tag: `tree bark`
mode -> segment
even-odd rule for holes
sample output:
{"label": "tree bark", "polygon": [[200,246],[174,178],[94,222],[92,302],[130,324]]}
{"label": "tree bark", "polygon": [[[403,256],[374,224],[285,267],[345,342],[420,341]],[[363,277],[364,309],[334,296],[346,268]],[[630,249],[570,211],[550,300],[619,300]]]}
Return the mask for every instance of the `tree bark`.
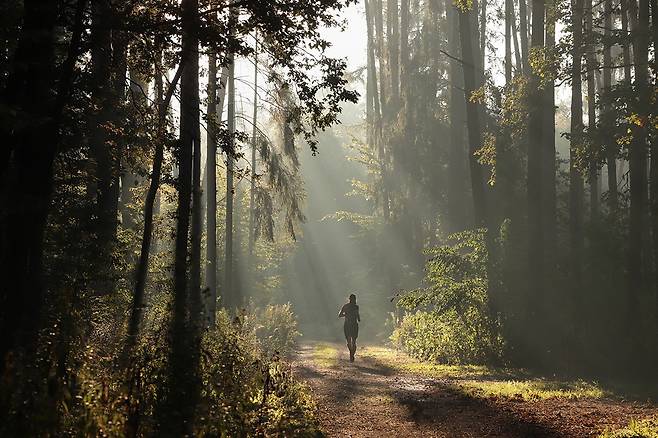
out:
{"label": "tree bark", "polygon": [[193,290],[189,287],[197,285],[194,277],[188,285],[187,265],[192,191],[194,144],[198,141],[199,117],[198,82],[199,65],[198,61],[198,15],[199,7],[198,0],[185,0],[181,3],[182,15],[182,55],[188,60],[184,63],[181,80],[180,137],[177,153],[179,172],[177,184],[178,191],[177,222],[175,242],[173,313],[171,327],[171,347],[169,363],[170,372],[169,385],[166,401],[166,409],[159,410],[161,431],[171,435],[183,436],[192,434],[193,417],[199,393],[199,384],[198,371],[199,357],[198,314],[195,314],[195,302],[198,298],[199,290]]}
{"label": "tree bark", "polygon": [[[636,336],[639,328],[638,315],[639,298],[643,289],[646,285],[646,251],[643,243],[647,217],[647,161],[646,126],[649,107],[648,84],[648,41],[649,5],[648,0],[640,0],[639,7],[637,0],[629,0],[629,12],[633,41],[633,50],[635,81],[635,92],[637,96],[637,112],[640,122],[632,125],[632,131],[633,139],[630,145],[629,158],[630,192],[630,214],[628,274],[629,289],[628,294],[627,327],[630,335]],[[633,348],[637,348],[637,342],[633,342]]]}
{"label": "tree bark", "polygon": [[528,15],[526,0],[519,0],[519,8],[520,26],[519,33],[520,31],[521,48],[521,54],[523,70],[523,74],[529,75],[530,73],[529,63],[528,36],[528,21],[527,19]]}
{"label": "tree bark", "polygon": [[231,309],[239,304],[234,296],[233,283],[233,219],[234,197],[234,165],[235,143],[234,139],[235,129],[235,89],[234,66],[234,57],[231,53],[229,61],[228,92],[228,106],[227,110],[229,142],[229,146],[226,152],[227,160],[227,174],[226,178],[227,184],[226,192],[225,257],[225,268],[224,291],[225,305],[227,309]]}
{"label": "tree bark", "polygon": [[[540,79],[539,72],[533,70],[530,75],[529,116],[527,160],[527,191],[528,213],[528,277],[530,281],[528,299],[528,308],[531,322],[537,322],[542,312],[543,290],[544,245],[543,238],[543,196],[542,183],[543,159],[542,161],[544,137],[543,132],[545,123],[544,116],[544,92],[540,87]],[[536,53],[542,53],[544,48],[544,0],[533,0],[532,5],[533,14],[532,29],[532,47]]]}
{"label": "tree bark", "polygon": [[459,31],[461,47],[464,82],[464,88],[469,149],[469,162],[473,199],[475,226],[480,227],[486,226],[486,204],[482,169],[474,153],[482,147],[482,133],[480,121],[478,104],[471,98],[476,88],[476,59],[473,52],[473,43],[472,34],[476,35],[475,41],[477,41],[477,30],[473,31],[471,27],[471,14],[476,13],[471,10],[460,10],[458,11],[459,21]]}
{"label": "tree bark", "polygon": [[387,31],[388,53],[388,61],[390,85],[391,92],[389,110],[387,115],[390,119],[398,107],[400,96],[400,56],[399,43],[400,39],[398,5],[398,0],[387,0]]}
{"label": "tree bark", "polygon": [[[554,80],[548,80],[543,91],[544,105],[544,110],[542,160],[542,195],[543,237],[545,257],[544,281],[552,281],[555,272],[557,253],[556,245],[557,239],[557,209],[556,176],[557,170],[555,136],[555,87]],[[554,0],[547,0],[545,33],[547,54],[553,59],[555,55],[555,48],[556,38],[555,33],[556,17],[555,4]]]}
{"label": "tree bark", "polygon": [[[604,0],[604,31],[603,54],[603,93],[606,94],[611,91],[613,66],[611,49],[612,47],[611,43],[613,20],[612,0]],[[617,146],[614,139],[606,139],[604,147],[606,152],[607,166],[608,204],[610,214],[613,218],[617,218],[618,202],[617,177]],[[602,110],[601,118],[603,127],[613,126],[614,118],[609,104],[605,104]]]}
{"label": "tree bark", "polygon": [[258,128],[257,130],[258,104],[258,41],[257,34],[255,38],[254,59],[254,91],[253,106],[252,129],[251,162],[250,196],[249,215],[249,223],[248,230],[249,234],[248,247],[248,261],[249,267],[248,272],[251,276],[252,270],[255,236],[254,220],[255,216],[256,160],[256,150],[258,146],[257,142]]}
{"label": "tree bark", "polygon": [[[14,70],[10,74],[2,97],[4,101],[26,115],[27,126],[13,130],[4,130],[1,144],[3,161],[2,176],[7,185],[2,188],[7,203],[2,228],[0,263],[4,284],[0,291],[0,373],[5,371],[7,353],[17,348],[34,349],[40,319],[43,296],[42,263],[44,233],[51,200],[53,163],[59,138],[58,123],[70,90],[69,84],[78,55],[78,47],[72,47],[61,77],[56,98],[51,93],[57,84],[55,72],[55,26],[59,12],[57,3],[46,0],[24,0],[23,5],[23,21],[17,49],[14,55]],[[79,42],[80,32],[74,34],[74,41]]]}
{"label": "tree bark", "polygon": [[464,75],[459,60],[461,56],[460,45],[459,12],[450,0],[446,0],[446,8],[448,20],[448,41],[450,54],[449,63],[450,89],[449,99],[450,123],[449,182],[448,199],[450,215],[449,231],[454,232],[463,230],[469,226],[466,201],[467,197],[467,191],[466,186],[467,178],[465,138],[465,123],[466,113],[463,86]]}
{"label": "tree bark", "polygon": [[582,48],[583,0],[572,0],[572,28],[573,36],[572,59],[571,120],[569,188],[570,243],[571,294],[574,303],[573,312],[576,321],[581,317],[583,304],[582,297],[582,258],[584,245],[583,240],[583,199],[584,195],[583,180],[581,173],[577,166],[576,157],[583,140],[582,77]]}
{"label": "tree bark", "polygon": [[[217,154],[217,128],[222,116],[228,73],[228,68],[223,67],[221,71],[219,87],[217,83],[217,61],[215,52],[210,52],[209,57],[208,105],[207,112],[208,123],[206,172],[207,191],[207,212],[206,224],[207,228],[206,257],[206,286],[208,290],[207,317],[208,326],[214,326],[215,322],[217,301],[217,273],[218,267],[217,258],[217,168],[216,158]],[[221,93],[218,99],[218,92]]]}
{"label": "tree bark", "polygon": [[585,9],[586,66],[588,105],[588,131],[590,136],[589,147],[591,158],[588,164],[588,180],[590,192],[590,221],[594,224],[598,222],[599,214],[599,207],[598,168],[597,161],[595,157],[597,147],[594,143],[594,135],[596,131],[596,91],[595,80],[596,60],[593,41],[593,4],[592,0],[586,0]]}

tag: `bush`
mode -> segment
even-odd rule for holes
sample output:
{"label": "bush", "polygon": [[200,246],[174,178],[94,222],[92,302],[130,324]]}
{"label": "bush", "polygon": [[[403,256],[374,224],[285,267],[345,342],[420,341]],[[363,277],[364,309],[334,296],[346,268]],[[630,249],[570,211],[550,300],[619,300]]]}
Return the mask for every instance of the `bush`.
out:
{"label": "bush", "polygon": [[293,311],[290,303],[280,305],[268,305],[263,308],[256,308],[251,303],[244,317],[244,324],[246,329],[252,332],[257,341],[263,357],[271,357],[275,355],[286,357],[290,356],[294,351],[298,339],[301,335],[297,328],[298,326],[296,316]]}
{"label": "bush", "polygon": [[[195,435],[204,436],[313,436],[320,430],[314,414],[315,406],[306,387],[294,381],[288,365],[281,361],[277,354],[263,354],[263,348],[246,325],[241,326],[231,322],[225,312],[219,311],[216,328],[206,334],[203,340],[203,354],[202,367],[203,389],[202,411],[197,415],[201,421]],[[252,319],[256,316],[289,315],[283,321],[296,321],[288,306],[269,306],[262,310],[247,314],[245,320]],[[275,343],[289,338],[274,336],[266,337]],[[276,319],[267,318],[261,321],[273,324]]]}
{"label": "bush", "polygon": [[449,363],[481,363],[498,361],[502,358],[503,345],[498,322],[491,314],[488,292],[490,286],[487,274],[488,258],[484,230],[468,231],[449,236],[454,243],[429,250],[430,259],[427,263],[424,287],[407,292],[398,300],[398,306],[409,312],[394,331],[391,339],[400,348],[418,358]]}

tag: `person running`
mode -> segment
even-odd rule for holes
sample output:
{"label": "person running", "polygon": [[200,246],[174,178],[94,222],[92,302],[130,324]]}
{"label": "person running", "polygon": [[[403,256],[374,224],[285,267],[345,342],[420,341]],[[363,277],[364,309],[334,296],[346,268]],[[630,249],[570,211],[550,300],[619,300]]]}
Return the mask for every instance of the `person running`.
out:
{"label": "person running", "polygon": [[344,332],[350,354],[350,362],[354,362],[354,357],[356,350],[356,340],[358,336],[358,323],[360,322],[359,307],[356,303],[356,294],[350,294],[349,298],[349,302],[343,305],[338,316],[345,318],[344,325]]}

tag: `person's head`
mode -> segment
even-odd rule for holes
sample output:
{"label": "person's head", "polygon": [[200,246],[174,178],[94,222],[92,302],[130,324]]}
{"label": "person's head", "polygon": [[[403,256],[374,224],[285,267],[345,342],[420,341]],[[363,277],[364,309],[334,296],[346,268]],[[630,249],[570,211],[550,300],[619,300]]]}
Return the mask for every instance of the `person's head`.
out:
{"label": "person's head", "polygon": [[357,303],[356,302],[356,295],[354,294],[350,294],[349,297],[349,302],[353,304]]}

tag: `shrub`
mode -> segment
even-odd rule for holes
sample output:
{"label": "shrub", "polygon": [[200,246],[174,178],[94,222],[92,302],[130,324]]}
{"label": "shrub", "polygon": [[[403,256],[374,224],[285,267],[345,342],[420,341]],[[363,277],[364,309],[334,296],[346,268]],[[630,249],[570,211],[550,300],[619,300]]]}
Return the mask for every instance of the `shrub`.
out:
{"label": "shrub", "polygon": [[251,303],[244,317],[244,324],[246,329],[252,332],[258,343],[263,357],[271,357],[275,355],[279,355],[285,357],[290,356],[294,351],[297,341],[301,334],[298,330],[297,320],[290,303],[284,304],[267,305],[265,308],[255,308]]}
{"label": "shrub", "polygon": [[479,363],[499,360],[502,355],[503,343],[499,333],[499,323],[491,314],[488,294],[489,282],[487,274],[488,259],[484,230],[462,232],[449,237],[454,244],[441,246],[427,251],[431,256],[426,266],[426,274],[423,287],[407,292],[399,300],[397,305],[409,312],[394,332],[391,338],[397,346],[418,358],[449,363]]}

